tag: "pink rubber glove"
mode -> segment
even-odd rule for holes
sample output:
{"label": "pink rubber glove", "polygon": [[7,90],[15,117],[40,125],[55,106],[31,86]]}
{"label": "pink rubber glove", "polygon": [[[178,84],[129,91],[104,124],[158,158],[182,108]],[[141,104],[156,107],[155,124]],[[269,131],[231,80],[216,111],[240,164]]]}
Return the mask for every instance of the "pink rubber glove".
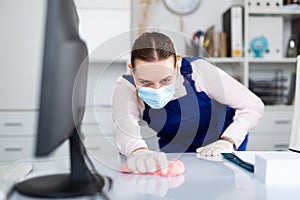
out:
{"label": "pink rubber glove", "polygon": [[155,175],[160,176],[164,176],[169,177],[178,176],[184,173],[185,171],[185,167],[183,163],[181,161],[177,160],[171,160],[173,161],[169,161],[167,173],[162,173],[162,171],[159,167],[156,171],[152,172],[146,171],[148,172],[135,172],[129,169],[127,163],[123,163],[121,166],[120,171],[124,173],[128,173],[143,174]]}
{"label": "pink rubber glove", "polygon": [[154,172],[158,169],[162,169],[161,170],[163,174],[167,173],[168,169],[168,160],[166,154],[163,152],[147,150],[143,149],[144,150],[139,150],[131,154],[127,159],[127,165],[130,170],[134,172],[139,172],[143,173],[150,172]]}

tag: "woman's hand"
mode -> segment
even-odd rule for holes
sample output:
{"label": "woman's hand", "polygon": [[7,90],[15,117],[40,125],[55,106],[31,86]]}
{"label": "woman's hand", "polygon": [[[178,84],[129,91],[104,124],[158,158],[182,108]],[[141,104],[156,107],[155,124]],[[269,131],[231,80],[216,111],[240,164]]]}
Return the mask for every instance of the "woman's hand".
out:
{"label": "woman's hand", "polygon": [[148,150],[142,149],[144,150],[138,150],[133,153],[128,157],[127,162],[128,168],[134,172],[139,173],[145,173],[147,172],[154,173],[156,170],[161,169],[162,173],[165,174],[168,172],[168,160],[166,154],[162,152],[160,152]]}
{"label": "woman's hand", "polygon": [[206,146],[198,148],[196,151],[199,154],[203,156],[221,156],[221,153],[230,153],[234,151],[234,147],[233,143],[232,143],[227,140],[220,139],[215,142],[212,143]]}

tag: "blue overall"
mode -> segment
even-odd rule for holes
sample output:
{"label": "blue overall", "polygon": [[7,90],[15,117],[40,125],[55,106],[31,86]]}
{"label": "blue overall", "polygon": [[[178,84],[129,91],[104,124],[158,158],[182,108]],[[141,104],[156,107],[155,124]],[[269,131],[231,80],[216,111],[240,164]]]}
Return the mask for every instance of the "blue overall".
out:
{"label": "blue overall", "polygon": [[[208,97],[205,92],[197,92],[195,88],[195,83],[192,79],[192,75],[193,71],[190,63],[197,59],[202,59],[197,57],[184,57],[182,61],[180,72],[184,78],[184,84],[187,94],[166,104],[164,108],[158,109],[153,109],[145,103],[145,109],[143,113],[143,119],[147,122],[149,127],[156,131],[159,138],[159,145],[162,152],[195,152],[197,148],[204,146],[218,140],[226,128],[232,123],[235,110]],[[248,134],[245,139],[237,150],[245,150],[248,139]],[[123,75],[123,77],[133,84],[134,84],[133,77],[129,75]]]}

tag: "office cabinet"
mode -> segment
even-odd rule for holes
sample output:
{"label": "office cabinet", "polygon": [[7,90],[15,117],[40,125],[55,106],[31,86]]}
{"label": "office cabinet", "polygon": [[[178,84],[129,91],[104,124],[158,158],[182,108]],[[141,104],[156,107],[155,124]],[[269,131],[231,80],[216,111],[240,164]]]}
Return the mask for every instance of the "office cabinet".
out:
{"label": "office cabinet", "polygon": [[7,161],[11,161],[23,158],[30,158],[33,156],[33,152],[35,148],[35,137],[31,136],[6,136],[8,137],[1,136],[0,141],[0,161],[2,162]]}
{"label": "office cabinet", "polygon": [[7,161],[16,159],[21,158],[32,157],[34,148],[35,140],[36,126],[38,111],[29,111],[25,112],[17,111],[6,111],[4,112],[0,112],[0,154],[0,161]]}
{"label": "office cabinet", "polygon": [[80,127],[81,138],[89,154],[102,162],[107,165],[113,165],[113,163],[119,161],[119,154],[115,144],[114,136],[112,132],[113,121],[112,116],[112,111],[111,107],[99,107],[89,106],[91,107],[86,107],[86,109],[82,123]]}
{"label": "office cabinet", "polygon": [[[12,161],[17,159],[30,158],[34,157],[35,150],[36,144],[36,137],[38,122],[38,111],[4,111],[0,112],[0,162]],[[66,156],[69,150],[68,147],[68,143],[64,144],[51,154],[50,156]]]}
{"label": "office cabinet", "polygon": [[21,158],[29,158],[33,156],[33,152],[35,148],[35,139],[38,111],[2,111],[0,114],[0,162],[15,160]]}
{"label": "office cabinet", "polygon": [[38,111],[26,111],[20,112],[22,111],[3,111],[5,112],[0,112],[0,136],[28,136],[26,135],[33,136],[36,132],[38,112]]}
{"label": "office cabinet", "polygon": [[249,142],[246,150],[256,150],[260,151],[269,150],[288,150],[291,130],[293,117],[293,108],[290,106],[278,106],[276,107],[267,107],[260,122],[254,129],[250,130],[249,137]]}
{"label": "office cabinet", "polygon": [[[116,159],[119,157],[117,148],[115,142],[114,135],[112,131],[113,124],[112,111],[112,107],[87,107],[80,129],[82,136],[83,141],[89,153],[99,158],[106,158],[108,151],[109,155]],[[155,132],[146,125],[146,122],[142,121],[139,123],[143,123],[141,126],[141,132],[143,137],[148,145],[149,149],[154,150],[159,150],[158,143],[158,139]]]}
{"label": "office cabinet", "polygon": [[112,135],[112,127],[113,123],[112,114],[112,108],[108,106],[106,107],[98,107],[90,106],[85,108],[85,112],[80,129],[84,134],[91,135]]}

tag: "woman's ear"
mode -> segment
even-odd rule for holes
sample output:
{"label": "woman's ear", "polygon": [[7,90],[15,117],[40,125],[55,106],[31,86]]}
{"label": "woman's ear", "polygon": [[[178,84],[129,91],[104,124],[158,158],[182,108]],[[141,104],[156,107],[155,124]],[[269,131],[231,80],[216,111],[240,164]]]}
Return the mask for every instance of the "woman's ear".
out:
{"label": "woman's ear", "polygon": [[175,68],[178,72],[179,67],[179,63],[181,58],[183,57],[180,56],[176,56],[175,67]]}
{"label": "woman's ear", "polygon": [[128,66],[129,69],[131,74],[133,74],[133,67],[131,63],[129,63]]}

